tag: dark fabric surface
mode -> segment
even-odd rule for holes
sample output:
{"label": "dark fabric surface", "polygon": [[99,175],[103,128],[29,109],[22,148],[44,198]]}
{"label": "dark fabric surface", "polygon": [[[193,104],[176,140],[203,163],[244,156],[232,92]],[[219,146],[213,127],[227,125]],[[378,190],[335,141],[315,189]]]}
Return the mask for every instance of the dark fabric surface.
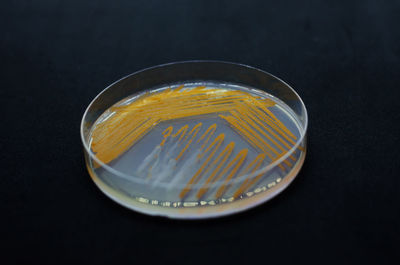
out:
{"label": "dark fabric surface", "polygon": [[[1,264],[20,264],[107,264],[123,260],[132,264],[161,263],[170,264],[249,263],[282,264],[399,264],[400,230],[400,170],[398,154],[400,131],[399,99],[400,67],[400,1],[392,1],[115,1],[4,1],[0,10],[0,58],[1,72],[0,106],[2,115],[0,196],[1,218]],[[123,76],[143,68],[163,63],[191,59],[209,59],[231,61],[251,65],[275,74],[293,86],[302,97],[309,111],[308,152],[304,167],[292,185],[280,195],[268,203],[244,213],[220,219],[197,222],[174,221],[149,217],[129,211],[106,198],[93,184],[85,168],[79,132],[80,120],[87,105],[106,86]]]}

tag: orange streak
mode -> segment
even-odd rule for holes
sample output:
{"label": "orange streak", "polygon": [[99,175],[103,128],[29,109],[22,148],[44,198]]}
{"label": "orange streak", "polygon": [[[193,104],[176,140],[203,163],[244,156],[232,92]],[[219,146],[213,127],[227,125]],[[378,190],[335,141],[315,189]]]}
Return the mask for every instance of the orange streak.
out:
{"label": "orange streak", "polygon": [[114,146],[114,145],[110,147],[110,145],[104,145],[97,149],[96,155],[99,159],[105,163],[107,163],[113,160],[113,159],[136,143],[137,140],[139,139],[152,128],[153,128],[157,120],[151,119],[143,125],[137,130],[132,133],[127,137],[123,139],[119,145]]}
{"label": "orange streak", "polygon": [[173,134],[172,137],[174,137],[174,138],[179,135],[181,134],[181,135],[178,141],[181,141],[183,137],[186,133],[188,128],[188,125],[185,125],[181,127],[176,134]]}
{"label": "orange streak", "polygon": [[[236,198],[251,186],[251,184],[248,184],[249,180],[249,179],[252,175],[261,165],[261,164],[266,156],[263,154],[259,154],[251,163],[245,170],[243,174],[240,175],[246,175],[249,171],[252,166],[256,163],[257,163],[255,167],[252,169],[251,173],[245,180],[236,192],[235,192],[233,197],[236,199]],[[263,175],[261,174],[260,174],[256,177],[260,177]]]}
{"label": "orange streak", "polygon": [[217,127],[217,125],[215,123],[210,126],[209,127],[206,131],[199,139],[197,142],[198,143],[209,133],[210,133],[207,138],[204,142],[200,149],[202,150],[209,140],[210,138],[214,133]]}
{"label": "orange streak", "polygon": [[[278,148],[282,151],[285,152],[287,151],[276,141],[262,129],[252,120],[253,116],[254,115],[248,114],[247,115],[246,110],[243,110],[243,108],[242,106],[238,106],[238,110],[239,108],[241,110],[242,118],[244,118],[244,121],[251,125],[254,128],[269,140]],[[288,156],[294,161],[297,160],[292,156]],[[278,154],[277,151],[276,154]]]}
{"label": "orange streak", "polygon": [[[234,117],[230,116],[225,116],[221,115],[219,116],[229,122],[231,126],[232,126],[237,130],[239,134],[244,135],[251,145],[252,145],[256,148],[262,151],[270,158],[271,162],[275,161],[276,159],[270,154],[269,150],[264,147],[258,140],[256,137],[255,137],[240,125],[239,123]],[[283,170],[284,170],[284,168],[280,163],[279,167]]]}
{"label": "orange streak", "polygon": [[217,167],[215,168],[209,177],[204,184],[200,189],[197,195],[198,198],[200,198],[208,191],[209,187],[208,183],[212,182],[213,183],[219,179],[217,178],[214,179],[214,177],[225,163],[231,154],[234,148],[235,144],[234,142],[230,142],[211,165],[208,169],[212,168],[216,164],[218,163],[220,159],[224,156],[224,157]]}
{"label": "orange streak", "polygon": [[160,144],[160,146],[163,146],[164,145],[167,138],[168,137],[170,136],[173,130],[173,126],[169,126],[169,127],[165,129],[162,133],[164,138],[163,137],[163,141]]}
{"label": "orange streak", "polygon": [[288,135],[292,137],[293,139],[297,139],[297,138],[291,131],[286,128],[283,124],[269,109],[262,105],[259,106],[259,107],[270,116],[271,116],[272,120]]}
{"label": "orange streak", "polygon": [[[187,89],[182,85],[173,89],[169,88],[162,91],[152,92],[147,92],[139,96],[133,101],[122,105],[112,106],[108,111],[114,113],[94,126],[91,137],[91,148],[98,158],[106,163],[112,161],[136,143],[142,137],[160,122],[194,116],[221,113],[232,113],[236,118],[233,127],[248,139],[252,145],[259,146],[273,162],[276,158],[272,158],[271,153],[280,157],[285,154],[278,142],[289,148],[287,142],[294,144],[295,136],[284,125],[268,108],[274,106],[275,102],[270,99],[252,95],[245,91],[237,90],[208,88],[201,86]],[[193,128],[192,133],[187,134],[188,126],[185,126],[172,136],[173,128],[169,127],[163,132],[164,138],[160,144],[164,145],[169,136],[175,137],[180,136],[178,141],[182,143],[191,135],[192,137],[176,159],[180,159],[194,140],[199,131]],[[201,149],[202,151],[216,130],[216,124],[212,124],[197,142],[204,140]],[[284,153],[279,154],[277,150],[262,139],[258,132],[265,137]],[[291,165],[286,159],[285,164]],[[239,114],[235,115],[235,109]],[[247,135],[242,133],[248,131]],[[265,130],[272,135],[267,134]],[[256,129],[251,129],[250,126]]]}
{"label": "orange streak", "polygon": [[195,132],[192,137],[187,144],[181,151],[177,157],[176,158],[177,162],[180,158],[191,144],[193,140],[196,136],[202,125],[201,121],[200,123],[199,123],[195,126],[193,128],[186,137],[185,139],[185,141],[188,136],[192,135],[193,132],[195,131]]}
{"label": "orange streak", "polygon": [[206,166],[207,166],[209,162],[219,148],[223,141],[225,137],[225,136],[222,132],[204,152],[203,155],[208,151],[216,144],[215,148],[207,158],[206,160],[195,174],[190,180],[187,184],[186,186],[181,192],[179,196],[182,198],[191,190],[191,185],[196,183],[199,181],[201,174]]}
{"label": "orange streak", "polygon": [[235,113],[236,112],[231,112],[231,113],[237,120],[241,126],[245,128],[245,129],[265,146],[275,154],[277,155],[279,154],[276,150],[275,148],[274,148],[265,141],[258,133],[253,130],[243,118],[244,117],[242,113],[238,112],[242,115],[240,116]]}
{"label": "orange streak", "polygon": [[[229,174],[225,180],[225,181],[218,190],[216,194],[216,197],[219,198],[224,194],[227,186],[229,182],[236,173],[239,168],[245,159],[247,155],[248,151],[248,149],[242,149],[232,161],[227,165],[218,178],[219,178],[225,174],[232,165],[236,164],[233,169]],[[239,160],[237,163],[235,162],[238,160]]]}

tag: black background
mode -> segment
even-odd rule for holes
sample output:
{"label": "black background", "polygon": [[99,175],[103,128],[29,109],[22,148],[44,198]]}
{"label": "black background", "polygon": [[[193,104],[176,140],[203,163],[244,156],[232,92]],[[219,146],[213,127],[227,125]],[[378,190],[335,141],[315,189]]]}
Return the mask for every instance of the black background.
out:
{"label": "black background", "polygon": [[[106,264],[123,260],[133,264],[159,263],[168,264],[250,263],[327,264],[399,264],[400,253],[400,182],[399,158],[400,6],[399,1],[165,1],[50,1],[3,1],[0,10],[0,37],[1,175],[0,179],[1,203],[1,263]],[[274,200],[247,212],[226,218],[196,222],[178,221],[144,216],[121,207],[104,196],[92,182],[85,168],[79,132],[80,120],[87,105],[105,86],[124,76],[143,68],[163,63],[191,59],[209,59],[231,61],[251,65],[275,74],[293,86],[302,97],[309,111],[309,150],[303,169],[291,186]]]}

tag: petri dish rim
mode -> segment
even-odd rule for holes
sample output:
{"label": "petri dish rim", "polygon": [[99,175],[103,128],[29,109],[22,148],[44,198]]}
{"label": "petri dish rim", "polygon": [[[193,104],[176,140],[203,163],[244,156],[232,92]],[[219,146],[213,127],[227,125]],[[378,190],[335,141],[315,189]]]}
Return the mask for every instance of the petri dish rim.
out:
{"label": "petri dish rim", "polygon": [[[149,71],[179,64],[208,63],[231,65],[238,66],[248,70],[257,71],[274,79],[281,83],[295,95],[297,100],[300,102],[301,108],[304,113],[304,118],[303,127],[300,132],[300,136],[290,150],[287,151],[283,156],[252,174],[256,175],[265,173],[269,170],[280,164],[290,156],[299,146],[305,139],[307,133],[308,123],[308,115],[307,110],[303,101],[296,91],[291,86],[281,79],[265,71],[248,65],[224,61],[214,60],[189,60],[187,61],[180,61],[167,63],[154,66],[143,69],[125,76],[112,83],[100,92],[89,104],[84,113],[81,121],[80,130],[81,140],[83,144],[85,151],[89,156],[92,159],[104,169],[117,176],[130,181],[134,181],[140,184],[146,184],[145,180],[133,174],[129,175],[113,168],[102,161],[90,150],[90,143],[85,138],[85,126],[84,124],[87,116],[91,108],[96,101],[100,99],[103,94],[117,84],[135,75]],[[234,182],[238,182],[249,176],[243,175],[237,178],[236,178]],[[256,89],[260,93],[268,93],[262,90]],[[166,184],[160,183],[158,184],[162,186]],[[182,185],[183,188],[183,184],[177,184],[178,187]],[[139,91],[138,94],[143,91]]]}

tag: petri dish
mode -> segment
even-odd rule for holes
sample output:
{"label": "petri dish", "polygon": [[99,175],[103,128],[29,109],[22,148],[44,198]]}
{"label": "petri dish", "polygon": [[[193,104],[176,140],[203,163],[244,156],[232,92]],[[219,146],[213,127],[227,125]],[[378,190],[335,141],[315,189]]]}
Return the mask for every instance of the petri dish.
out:
{"label": "petri dish", "polygon": [[81,125],[81,133],[87,169],[95,184],[111,199],[128,208],[145,214],[184,219],[195,219],[217,217],[235,213],[254,207],[272,198],[287,187],[296,176],[303,165],[306,153],[307,110],[299,95],[287,84],[278,78],[266,72],[246,65],[216,61],[187,61],[161,65],[142,70],[120,79],[103,90],[90,104],[84,114]]}

